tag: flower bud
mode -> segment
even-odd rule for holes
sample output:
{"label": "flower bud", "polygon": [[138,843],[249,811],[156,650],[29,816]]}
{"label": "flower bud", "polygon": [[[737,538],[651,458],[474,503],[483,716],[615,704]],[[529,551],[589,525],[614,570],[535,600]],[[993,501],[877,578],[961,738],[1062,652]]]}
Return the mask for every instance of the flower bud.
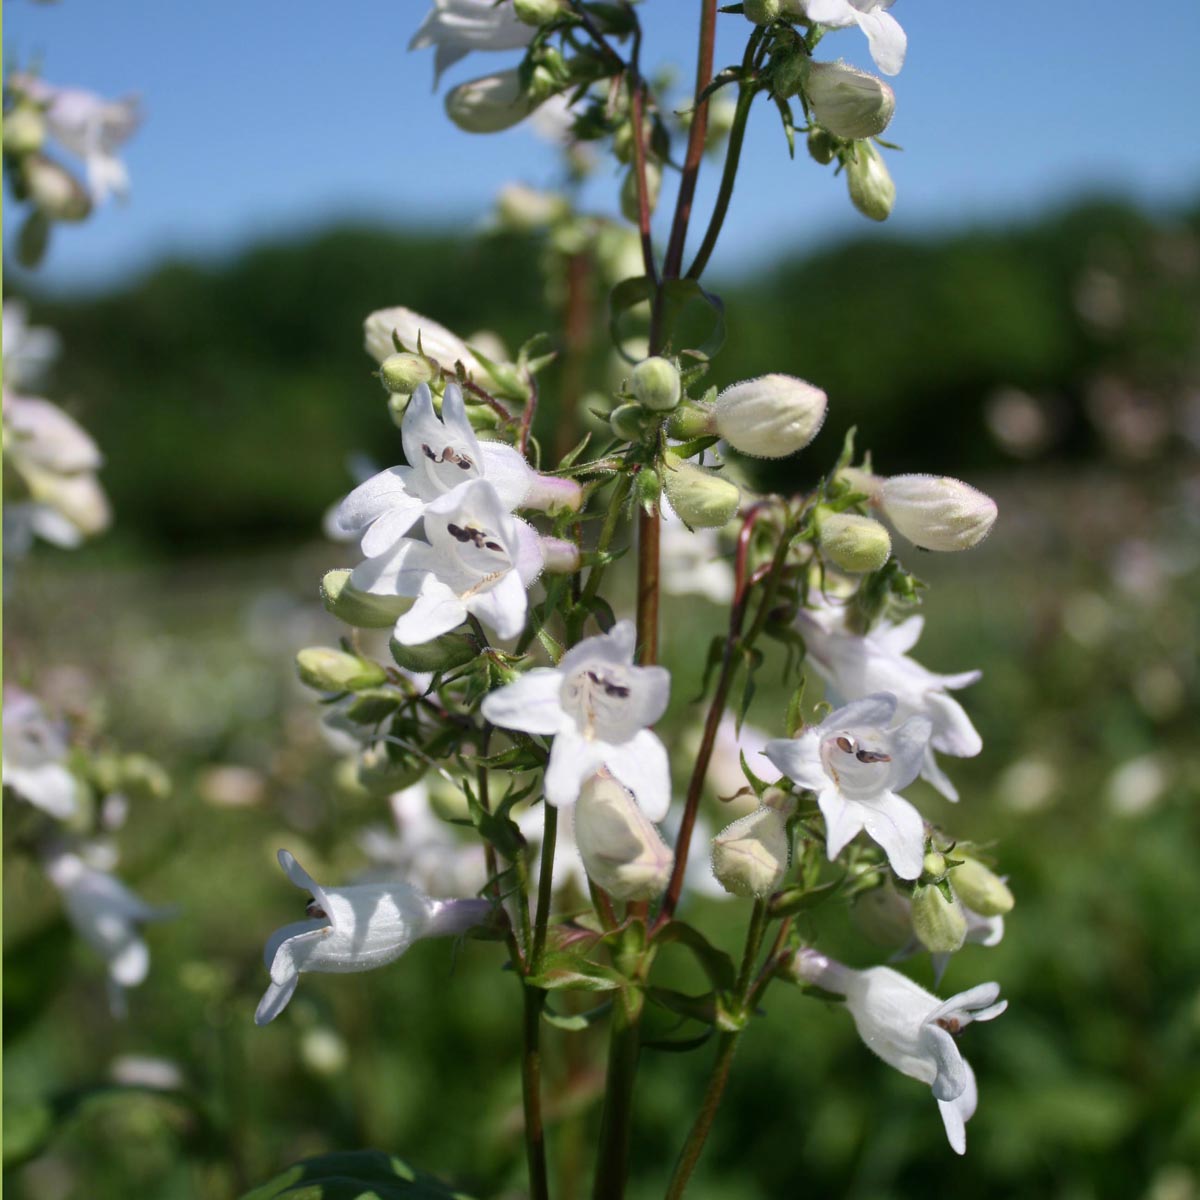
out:
{"label": "flower bud", "polygon": [[43,112],[37,105],[28,103],[18,103],[3,117],[3,144],[5,155],[17,158],[40,151],[45,139],[45,118]]}
{"label": "flower bud", "polygon": [[689,528],[718,528],[728,523],[736,513],[740,500],[740,494],[736,485],[703,468],[694,465],[669,452],[664,457],[663,484],[672,507]]}
{"label": "flower bud", "polygon": [[528,489],[520,504],[520,508],[533,509],[553,514],[578,511],[582,503],[583,495],[581,486],[573,479],[536,473],[531,475]]}
{"label": "flower bud", "polygon": [[764,806],[726,827],[713,840],[712,866],[714,874],[725,890],[737,896],[763,898],[772,892],[786,873],[790,859],[790,848],[785,815],[773,807]]}
{"label": "flower bud", "polygon": [[601,770],[583,784],[574,812],[576,842],[589,878],[613,897],[622,900],[644,900],[653,898],[662,892],[670,878],[674,856],[654,825],[639,808],[633,795],[606,771]]}
{"label": "flower bud", "polygon": [[[635,167],[631,167],[627,172],[622,185],[620,196],[621,213],[632,223],[637,224],[640,220],[640,212],[638,194],[638,174]],[[648,159],[645,164],[646,189],[648,209],[651,214],[655,211],[661,190],[662,170],[658,163]]]}
{"label": "flower bud", "polygon": [[743,7],[743,13],[748,20],[757,25],[769,25],[780,17],[782,10],[781,0],[745,0]]}
{"label": "flower bud", "polygon": [[818,508],[816,515],[818,543],[824,556],[844,571],[855,574],[880,570],[891,555],[890,537],[885,527],[872,518],[851,513],[832,512],[825,508]]}
{"label": "flower bud", "polygon": [[936,850],[930,850],[924,854],[922,865],[922,874],[934,880],[940,879],[946,873],[946,856]]}
{"label": "flower bud", "polygon": [[[960,865],[951,869],[950,878],[955,892],[969,909],[982,916],[989,917],[1002,916],[1011,911],[1015,903],[1014,895],[1002,879],[982,863],[975,859],[967,857]],[[953,857],[959,857],[961,852],[955,851]]]}
{"label": "flower bud", "polygon": [[879,506],[886,517],[904,537],[920,548],[937,551],[957,551],[973,547],[986,537],[995,522],[998,510],[995,501],[977,489],[957,479],[921,474],[909,474],[884,478],[879,493]]}
{"label": "flower bud", "polygon": [[674,363],[668,359],[656,356],[644,360],[635,367],[630,377],[630,387],[638,402],[646,408],[656,412],[667,412],[677,407],[681,393],[681,382],[679,372]]}
{"label": "flower bud", "polygon": [[889,216],[895,201],[895,186],[882,157],[870,141],[856,142],[854,156],[846,161],[846,172],[850,197],[855,207],[865,216],[876,221],[884,221]]}
{"label": "flower bud", "polygon": [[649,426],[651,420],[645,410],[638,404],[631,403],[621,405],[614,409],[609,417],[610,426],[616,436],[626,441],[635,442],[641,441]]}
{"label": "flower bud", "polygon": [[350,582],[352,572],[348,568],[328,571],[321,580],[320,588],[322,601],[326,610],[345,623],[358,628],[388,628],[413,605],[411,599],[394,596],[377,595],[356,589]]}
{"label": "flower bud", "polygon": [[474,638],[464,632],[452,631],[417,645],[403,645],[393,638],[389,640],[389,646],[394,660],[402,669],[416,673],[447,671],[466,664],[479,655],[479,648]]}
{"label": "flower bud", "polygon": [[784,50],[771,58],[771,87],[773,95],[779,99],[787,99],[800,93],[807,79],[810,66],[808,55],[802,50]]}
{"label": "flower bud", "polygon": [[360,757],[357,770],[357,783],[374,796],[383,798],[411,786],[419,781],[427,771],[427,762],[416,757],[393,758],[389,753],[387,744],[377,744],[366,749]]}
{"label": "flower bud", "polygon": [[548,574],[571,574],[580,570],[581,562],[579,547],[574,542],[552,537],[541,537],[540,543],[543,559],[543,569]]}
{"label": "flower bud", "polygon": [[649,467],[645,467],[635,476],[634,487],[637,503],[648,512],[653,512],[657,507],[660,501],[662,488],[661,479],[657,471]]}
{"label": "flower bud", "polygon": [[497,218],[502,228],[515,233],[532,233],[544,229],[569,214],[570,206],[564,196],[550,192],[543,192],[519,183],[511,183],[502,188],[496,199]]}
{"label": "flower bud", "polygon": [[385,670],[377,664],[354,654],[325,647],[309,647],[298,652],[296,662],[300,677],[305,684],[318,690],[334,692],[353,691],[376,686],[386,682],[387,677]]}
{"label": "flower bud", "polygon": [[452,122],[465,132],[486,134],[505,130],[519,123],[537,107],[537,102],[523,90],[517,67],[469,81],[452,89],[445,97],[445,109]]}
{"label": "flower bud", "polygon": [[866,936],[880,946],[897,948],[907,943],[913,934],[910,901],[891,885],[887,884],[864,893],[855,899],[852,914],[856,923]]}
{"label": "flower bud", "polygon": [[820,165],[827,165],[833,161],[836,153],[836,144],[834,139],[827,131],[814,126],[810,131],[807,138],[807,147],[810,157]]}
{"label": "flower bud", "polygon": [[895,108],[894,92],[887,84],[873,75],[841,63],[811,62],[804,85],[814,119],[829,132],[840,138],[859,139],[874,137],[883,131],[890,122]]}
{"label": "flower bud", "polygon": [[406,352],[389,355],[380,365],[379,376],[386,392],[408,396],[421,384],[433,382],[440,373],[437,364],[427,357]]}
{"label": "flower bud", "polygon": [[755,457],[776,458],[787,456],[808,445],[820,429],[826,414],[827,398],[824,391],[802,380],[782,374],[771,374],[733,384],[720,393],[714,404],[715,425],[719,435],[738,451]]}
{"label": "flower bud", "polygon": [[50,219],[66,222],[76,222],[85,219],[92,211],[92,199],[84,186],[62,166],[41,154],[27,155],[21,165],[21,181],[34,206]]}
{"label": "flower bud", "polygon": [[685,402],[675,409],[668,419],[667,429],[670,436],[685,441],[706,436],[713,436],[717,434],[715,414],[711,406]]}
{"label": "flower bud", "polygon": [[914,890],[912,900],[912,925],[917,937],[924,946],[933,953],[952,953],[961,948],[965,941],[967,930],[966,916],[958,899],[948,901],[939,887],[935,885],[918,885]]}
{"label": "flower bud", "polygon": [[563,4],[562,0],[514,0],[514,13],[522,23],[533,26],[537,26],[553,20],[563,12]]}

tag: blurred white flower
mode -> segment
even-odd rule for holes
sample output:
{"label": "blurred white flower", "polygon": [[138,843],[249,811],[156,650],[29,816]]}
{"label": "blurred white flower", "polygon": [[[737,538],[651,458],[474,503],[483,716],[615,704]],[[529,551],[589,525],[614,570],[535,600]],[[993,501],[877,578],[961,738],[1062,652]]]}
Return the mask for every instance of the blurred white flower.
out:
{"label": "blurred white flower", "polygon": [[1137,816],[1149,811],[1157,804],[1166,788],[1169,780],[1167,771],[1160,757],[1151,753],[1127,761],[1117,768],[1109,778],[1105,790],[1110,811],[1120,816]]}
{"label": "blurred white flower", "polygon": [[526,47],[537,29],[520,21],[511,3],[494,0],[436,0],[408,45],[410,50],[435,47],[435,88],[444,71],[473,51],[502,51]]}
{"label": "blurred white flower", "polygon": [[710,528],[689,530],[664,498],[662,503],[661,544],[661,579],[663,590],[672,595],[699,595],[718,605],[726,605],[732,600],[735,580],[732,565],[722,556],[718,531]]}
{"label": "blurred white flower", "polygon": [[185,1085],[185,1079],[179,1064],[169,1058],[132,1054],[115,1057],[109,1067],[110,1078],[116,1083],[129,1087],[137,1087],[163,1091],[182,1090]]}
{"label": "blurred white flower", "polygon": [[20,300],[12,299],[3,302],[2,346],[3,350],[3,379],[5,388],[23,389],[39,385],[43,381],[49,367],[60,353],[61,344],[58,334],[48,327],[36,327],[29,324],[27,306]]}
{"label": "blurred white flower", "polygon": [[990,1021],[1005,1012],[1008,1002],[999,1000],[999,984],[986,982],[943,1001],[896,971],[881,966],[858,972],[807,948],[797,953],[793,971],[803,980],[843,996],[864,1044],[893,1068],[930,1086],[937,1100],[950,1145],[960,1155],[966,1152],[965,1124],[975,1112],[978,1096],[974,1074],[954,1040],[973,1021]]}
{"label": "blurred white flower", "polygon": [[827,856],[832,860],[862,829],[883,848],[893,871],[903,879],[914,880],[921,874],[925,840],[924,820],[915,807],[896,793],[918,775],[932,728],[926,716],[911,716],[899,726],[889,728],[897,715],[897,699],[887,693],[859,699],[837,710],[817,726],[806,729],[798,738],[769,741],[765,754],[789,779],[817,794],[817,801],[827,825]]}
{"label": "blurred white flower", "polygon": [[61,822],[76,815],[82,786],[66,765],[68,750],[66,731],[61,722],[51,720],[33,696],[12,686],[6,686],[3,695],[3,784],[19,797]]}
{"label": "blurred white flower", "polygon": [[636,795],[640,808],[651,821],[662,821],[670,804],[670,774],[667,753],[660,739],[648,727],[661,717],[668,703],[671,676],[665,668],[633,666],[636,632],[632,621],[622,620],[607,634],[586,639],[566,653],[556,668],[536,668],[486,696],[480,708],[485,718],[499,726],[554,738],[544,782],[546,800],[557,807],[574,804],[584,781],[603,766]]}

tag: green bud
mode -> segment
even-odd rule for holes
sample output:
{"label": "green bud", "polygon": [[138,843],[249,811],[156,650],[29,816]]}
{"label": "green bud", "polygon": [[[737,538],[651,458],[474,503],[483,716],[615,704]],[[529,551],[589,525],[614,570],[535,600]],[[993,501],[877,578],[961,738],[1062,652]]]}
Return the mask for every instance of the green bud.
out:
{"label": "green bud", "polygon": [[[630,168],[623,182],[620,195],[620,205],[622,213],[630,222],[637,224],[640,220],[640,213],[638,197],[638,176],[636,168]],[[658,163],[649,159],[645,165],[647,200],[649,211],[652,215],[657,205],[662,183],[662,170]]]}
{"label": "green bud", "polygon": [[391,354],[380,363],[379,376],[386,392],[408,396],[422,383],[429,383],[436,379],[440,373],[438,366],[434,361],[424,356],[405,352]]}
{"label": "green bud", "polygon": [[92,200],[84,186],[61,165],[39,153],[26,155],[21,164],[21,184],[34,206],[52,220],[67,222],[78,222],[86,218],[92,210]]}
{"label": "green bud", "polygon": [[610,415],[609,420],[613,432],[620,438],[626,441],[637,442],[642,440],[650,424],[651,418],[639,404],[629,403],[618,406]]}
{"label": "green bud", "polygon": [[534,105],[540,105],[563,90],[564,81],[560,73],[552,65],[538,64],[531,73],[528,91],[528,96]]}
{"label": "green bud", "polygon": [[533,26],[539,26],[544,23],[554,20],[563,10],[562,0],[514,0],[514,10],[517,17],[522,23]]}
{"label": "green bud", "polygon": [[18,103],[3,119],[3,146],[5,155],[17,158],[40,150],[45,140],[45,116],[38,106],[27,103]]}
{"label": "green bud", "polygon": [[882,157],[870,141],[859,141],[855,145],[853,158],[847,158],[846,169],[849,192],[853,205],[865,216],[876,221],[884,221],[889,216],[895,201],[895,186]]}
{"label": "green bud", "polygon": [[122,756],[118,768],[119,786],[115,789],[129,795],[131,799],[164,800],[170,796],[172,788],[170,776],[162,766],[144,754],[136,753]]}
{"label": "green bud", "polygon": [[709,406],[685,402],[675,409],[668,418],[667,429],[670,436],[683,441],[690,441],[696,438],[717,435],[716,418],[713,409]]}
{"label": "green bud", "polygon": [[715,528],[726,525],[736,513],[740,500],[740,494],[736,485],[706,469],[694,465],[669,452],[664,457],[664,485],[669,501],[677,514],[689,528]]}
{"label": "green bud", "polygon": [[[1004,881],[984,864],[973,858],[965,858],[961,865],[951,869],[950,876],[955,892],[966,906],[978,914],[988,917],[1004,915],[1011,911],[1015,903],[1013,894]],[[959,857],[959,853],[955,852],[954,857]]]}
{"label": "green bud", "polygon": [[826,130],[814,127],[808,134],[807,143],[807,148],[811,158],[821,165],[827,165],[833,161],[836,151],[836,141]]}
{"label": "green bud", "polygon": [[348,568],[328,571],[322,579],[320,586],[322,601],[326,610],[345,623],[358,628],[388,628],[412,606],[412,600],[404,597],[375,595],[355,588],[350,582],[351,572]]}
{"label": "green bud", "polygon": [[871,518],[850,513],[835,513],[825,509],[816,513],[818,542],[824,557],[846,572],[860,574],[878,570],[888,561],[891,551],[890,537],[886,528],[879,522]]}
{"label": "green bud", "polygon": [[298,652],[296,660],[300,678],[305,684],[318,690],[331,692],[352,691],[375,686],[386,682],[387,676],[383,668],[377,664],[356,655],[326,647],[309,647]]}
{"label": "green bud", "polygon": [[764,806],[726,827],[713,840],[712,863],[714,874],[725,890],[737,896],[763,898],[772,892],[786,873],[790,859],[790,849],[785,816],[775,808]]}
{"label": "green bud", "polygon": [[808,76],[810,61],[802,51],[782,51],[779,56],[771,58],[771,81],[773,95],[780,99],[786,99],[796,95],[800,92]]}
{"label": "green bud", "polygon": [[423,644],[406,646],[391,638],[389,645],[392,655],[398,666],[406,670],[423,673],[449,670],[464,665],[479,655],[479,648],[474,638],[463,632],[452,631]]}
{"label": "green bud", "polygon": [[634,483],[636,498],[640,506],[648,512],[652,512],[657,508],[661,494],[661,480],[658,472],[650,468],[644,468],[636,475]]}
{"label": "green bud", "polygon": [[769,25],[780,17],[782,10],[781,0],[744,0],[743,11],[746,18],[756,25]]}
{"label": "green bud", "polygon": [[923,945],[933,953],[952,953],[961,948],[966,938],[967,928],[966,918],[961,905],[957,900],[948,901],[939,887],[935,885],[918,885],[913,892],[912,903],[912,922],[914,931]]}
{"label": "green bud", "polygon": [[357,783],[375,797],[385,797],[414,784],[422,778],[427,769],[427,764],[416,756],[394,759],[390,756],[386,745],[376,745],[365,750],[358,761]]}
{"label": "green bud", "polygon": [[933,879],[940,879],[946,873],[946,859],[943,854],[932,849],[923,856],[923,873]]}
{"label": "green bud", "polygon": [[635,367],[630,377],[630,386],[637,400],[646,408],[658,412],[665,412],[676,408],[679,403],[681,392],[680,372],[671,360],[656,356],[644,360]]}

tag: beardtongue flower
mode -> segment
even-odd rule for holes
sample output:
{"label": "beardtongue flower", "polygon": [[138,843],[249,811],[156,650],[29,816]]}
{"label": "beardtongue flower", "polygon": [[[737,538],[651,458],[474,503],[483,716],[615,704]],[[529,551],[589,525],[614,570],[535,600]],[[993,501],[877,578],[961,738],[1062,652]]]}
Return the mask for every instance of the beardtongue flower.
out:
{"label": "beardtongue flower", "polygon": [[882,622],[863,637],[846,631],[843,610],[830,606],[800,613],[799,628],[805,642],[809,662],[826,683],[830,702],[840,704],[884,691],[896,697],[898,720],[921,714],[931,722],[931,735],[921,763],[921,776],[950,801],[958,800],[958,791],[938,763],[934,751],[956,757],[972,757],[980,753],[983,742],[963,708],[948,692],[966,687],[982,678],[978,670],[946,675],[931,672],[906,654],[919,641],[925,619],[915,615],[897,625]]}
{"label": "beardtongue flower", "polygon": [[67,740],[62,726],[48,717],[37,700],[31,695],[11,686],[3,690],[3,784],[19,797],[58,820],[67,820],[75,814],[79,801],[80,785],[65,763],[68,751]]}
{"label": "beardtongue flower", "polygon": [[352,572],[351,584],[360,591],[415,598],[413,606],[396,620],[393,636],[401,645],[421,645],[455,628],[473,614],[502,638],[516,637],[524,625],[528,605],[526,590],[542,570],[543,556],[537,532],[509,513],[491,482],[477,478],[425,505],[423,517],[424,541],[403,537],[386,553],[368,559]]}
{"label": "beardtongue flower", "polygon": [[60,340],[57,333],[50,328],[29,325],[27,306],[17,299],[3,302],[3,330],[2,339],[4,384],[8,387],[25,389],[41,383],[49,367],[58,356],[60,348]]}
{"label": "beardtongue flower", "polygon": [[497,726],[554,738],[544,783],[546,801],[555,806],[574,805],[584,781],[603,767],[635,794],[639,807],[650,821],[661,822],[670,805],[670,773],[666,748],[649,727],[660,718],[667,707],[671,676],[665,668],[633,666],[636,632],[633,622],[623,619],[607,634],[586,639],[565,654],[556,668],[536,668],[485,697],[481,709],[483,716]]}
{"label": "beardtongue flower", "polygon": [[903,29],[887,10],[891,7],[892,0],[783,0],[783,10],[824,26],[835,28],[857,25],[867,37],[872,58],[880,70],[889,75],[897,75],[903,66],[907,45],[907,38]]}
{"label": "beardtongue flower", "polygon": [[827,825],[827,854],[831,861],[862,829],[884,849],[893,871],[902,879],[914,880],[922,874],[925,837],[924,820],[914,806],[896,793],[917,777],[930,734],[930,720],[915,715],[897,727],[892,725],[897,713],[897,699],[891,694],[877,694],[855,701],[839,709],[795,739],[776,739],[767,744],[765,754],[790,780],[814,792]]}
{"label": "beardtongue flower", "polygon": [[310,919],[283,926],[267,939],[264,958],[272,979],[255,1013],[255,1023],[263,1026],[279,1015],[290,1001],[302,973],[313,971],[346,973],[370,970],[393,962],[419,938],[457,935],[486,922],[493,908],[491,901],[471,899],[433,900],[408,884],[395,882],[352,885],[338,889],[320,887],[287,850],[279,850],[278,861],[291,882],[312,896],[306,910]]}
{"label": "beardtongue flower", "polygon": [[427,14],[409,44],[410,51],[435,47],[435,88],[444,71],[472,51],[501,51],[525,47],[536,32],[535,28],[521,22],[512,3],[489,0],[435,0],[434,6]]}
{"label": "beardtongue flower", "polygon": [[961,1156],[966,1148],[965,1125],[976,1110],[978,1096],[974,1074],[954,1040],[971,1022],[992,1020],[1004,1012],[1008,1002],[998,1000],[999,984],[985,983],[942,1001],[893,969],[878,967],[858,972],[807,948],[798,952],[788,973],[793,977],[844,997],[862,1041],[891,1067],[930,1086],[938,1103],[951,1148]]}
{"label": "beardtongue flower", "polygon": [[639,808],[632,792],[603,768],[583,783],[574,812],[575,838],[587,875],[614,898],[622,900],[649,900],[660,894],[668,883],[675,856],[655,826]]}

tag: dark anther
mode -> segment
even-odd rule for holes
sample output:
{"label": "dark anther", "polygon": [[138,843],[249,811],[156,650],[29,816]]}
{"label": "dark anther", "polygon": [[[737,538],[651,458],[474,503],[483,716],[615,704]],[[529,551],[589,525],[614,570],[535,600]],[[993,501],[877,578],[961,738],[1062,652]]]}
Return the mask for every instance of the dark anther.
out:
{"label": "dark anther", "polygon": [[862,763],[867,763],[890,762],[892,757],[882,752],[861,749],[856,752],[856,759]]}
{"label": "dark anther", "polygon": [[836,744],[839,749],[846,753],[852,753],[854,750],[854,745],[851,739],[845,736],[839,736],[836,740]]}

